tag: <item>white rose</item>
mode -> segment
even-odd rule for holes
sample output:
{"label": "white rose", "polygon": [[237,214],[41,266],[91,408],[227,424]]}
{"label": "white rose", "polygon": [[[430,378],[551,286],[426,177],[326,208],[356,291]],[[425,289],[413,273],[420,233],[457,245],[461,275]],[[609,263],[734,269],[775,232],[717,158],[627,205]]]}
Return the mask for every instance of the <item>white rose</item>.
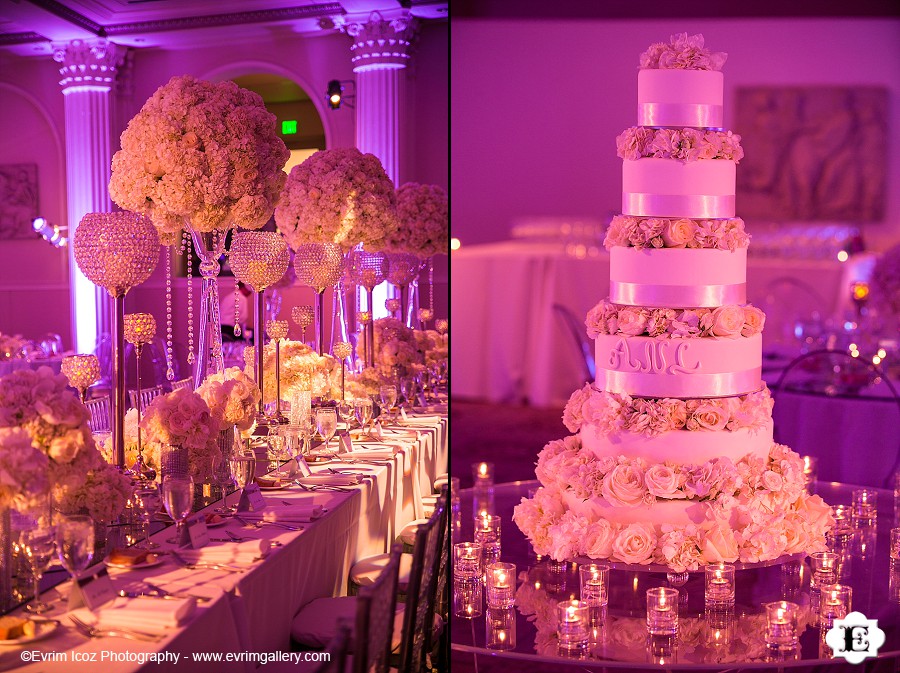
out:
{"label": "white rose", "polygon": [[689,219],[680,219],[676,220],[668,220],[666,225],[662,233],[662,237],[667,247],[676,248],[684,247],[694,238],[695,227],[694,223]]}
{"label": "white rose", "polygon": [[644,489],[643,474],[639,468],[629,465],[618,465],[603,479],[602,492],[603,496],[611,505],[631,507],[640,505],[643,501]]}
{"label": "white rose", "polygon": [[624,528],[616,537],[612,545],[614,557],[624,562],[638,564],[645,563],[650,560],[656,547],[657,539],[654,529],[649,524],[635,523]]}
{"label": "white rose", "polygon": [[711,523],[702,536],[701,553],[703,561],[707,563],[730,562],[737,560],[739,553],[738,544],[733,530],[727,521],[716,521]]}
{"label": "white rose", "polygon": [[599,520],[591,523],[584,530],[582,534],[580,552],[581,553],[591,558],[602,559],[609,558],[612,554],[612,544],[616,530],[610,522],[604,519]]}
{"label": "white rose", "polygon": [[678,492],[679,485],[679,481],[677,476],[672,468],[663,464],[656,464],[647,470],[644,476],[645,483],[650,493],[658,497],[669,498],[685,498],[686,494],[682,492]]}
{"label": "white rose", "polygon": [[647,324],[647,315],[640,309],[628,307],[620,310],[618,314],[617,321],[618,330],[623,334],[634,336],[641,335],[646,330]]}
{"label": "white rose", "polygon": [[745,323],[744,310],[742,307],[735,305],[728,305],[716,308],[712,314],[712,333],[716,336],[722,336],[731,337],[740,335]]}
{"label": "white rose", "polygon": [[763,331],[766,317],[763,311],[753,306],[746,306],[744,309],[744,324],[741,330],[741,335],[745,337],[753,336]]}

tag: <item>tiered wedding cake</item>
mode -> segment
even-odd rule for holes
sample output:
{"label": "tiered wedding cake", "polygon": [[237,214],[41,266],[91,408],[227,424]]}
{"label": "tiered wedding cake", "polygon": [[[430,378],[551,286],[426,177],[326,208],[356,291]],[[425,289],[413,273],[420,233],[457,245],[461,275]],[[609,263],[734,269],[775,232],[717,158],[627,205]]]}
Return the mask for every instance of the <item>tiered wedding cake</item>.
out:
{"label": "tiered wedding cake", "polygon": [[522,500],[513,518],[539,552],[561,561],[581,556],[639,564],[661,563],[679,571],[718,561],[762,562],[787,554],[822,550],[832,519],[829,506],[805,489],[802,459],[787,447],[773,442],[772,400],[761,378],[763,312],[746,303],[746,253],[749,240],[742,220],[735,217],[735,166],[743,155],[739,136],[723,130],[723,78],[720,70],[726,55],[705,50],[702,37],[681,34],[644,52],[638,77],[638,124],[617,137],[618,155],[623,158],[623,215],[614,217],[605,240],[610,253],[610,296],[589,311],[585,324],[596,345],[597,381],[572,394],[562,418],[573,436],[551,442],[540,452],[536,472],[542,486],[532,500]]}

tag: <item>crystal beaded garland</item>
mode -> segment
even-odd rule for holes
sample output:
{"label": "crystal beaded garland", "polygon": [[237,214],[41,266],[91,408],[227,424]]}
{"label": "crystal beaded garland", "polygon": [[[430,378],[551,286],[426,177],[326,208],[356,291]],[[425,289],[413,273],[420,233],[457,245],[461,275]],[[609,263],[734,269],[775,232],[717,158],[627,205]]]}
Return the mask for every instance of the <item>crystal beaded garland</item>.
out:
{"label": "crystal beaded garland", "polygon": [[297,248],[294,259],[294,266],[298,282],[306,286],[311,287],[320,293],[326,288],[334,286],[340,281],[343,268],[343,255],[339,245],[332,243],[304,243]]}
{"label": "crystal beaded garland", "polygon": [[266,334],[271,339],[283,339],[287,337],[288,331],[288,324],[287,320],[269,320],[266,324]]}
{"label": "crystal beaded garland", "polygon": [[157,328],[155,319],[151,314],[145,313],[135,313],[124,315],[124,336],[126,341],[134,345],[143,345],[151,342],[155,337]]}
{"label": "crystal beaded garland", "polygon": [[353,282],[371,291],[376,286],[385,281],[390,270],[390,265],[386,254],[379,252],[369,252],[361,250],[354,250],[349,255],[349,263],[350,275]]}
{"label": "crystal beaded garland", "polygon": [[64,357],[61,362],[61,373],[67,377],[71,386],[81,391],[85,390],[100,378],[100,370],[99,361],[96,355],[86,354],[79,354]]}
{"label": "crystal beaded garland", "polygon": [[280,280],[286,271],[289,261],[289,252],[285,239],[277,232],[255,231],[245,231],[234,234],[230,256],[230,264],[236,278],[256,292],[263,291]]}
{"label": "crystal beaded garland", "polygon": [[94,284],[104,288],[114,297],[123,296],[129,289],[146,281],[157,265],[160,245],[156,229],[148,218],[133,212],[116,212],[112,213],[88,213],[83,217],[75,231],[73,239],[73,248],[76,264],[83,274]]}

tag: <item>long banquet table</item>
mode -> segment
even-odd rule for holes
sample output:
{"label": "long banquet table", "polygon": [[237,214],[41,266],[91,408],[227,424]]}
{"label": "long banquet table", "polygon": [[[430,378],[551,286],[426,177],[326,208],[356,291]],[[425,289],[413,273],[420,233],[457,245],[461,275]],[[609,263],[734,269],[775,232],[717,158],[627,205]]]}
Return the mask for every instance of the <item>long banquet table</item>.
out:
{"label": "long banquet table", "polygon": [[[381,442],[354,442],[354,459],[310,466],[317,475],[332,469],[363,475],[362,483],[340,491],[318,490],[311,492],[296,487],[262,493],[268,506],[323,505],[325,515],[301,526],[301,531],[290,531],[268,523],[255,528],[232,519],[223,527],[210,528],[211,545],[234,545],[227,533],[250,539],[269,539],[275,544],[264,558],[251,564],[241,573],[178,567],[164,552],[161,565],[152,568],[108,571],[117,590],[140,591],[146,578],[170,592],[194,594],[212,599],[199,605],[189,623],[167,632],[157,644],[114,638],[86,639],[67,622],[65,605],[70,583],[62,583],[44,595],[45,600],[56,598],[53,611],[41,616],[61,621],[61,626],[47,638],[27,645],[0,646],[0,670],[18,669],[28,673],[63,671],[95,671],[101,662],[108,673],[169,670],[214,671],[254,671],[259,663],[244,654],[245,661],[192,661],[186,667],[183,662],[195,653],[275,653],[289,651],[291,620],[301,607],[316,598],[346,594],[348,569],[358,559],[388,550],[401,526],[423,515],[422,495],[431,494],[434,478],[448,469],[448,420],[444,408],[413,416],[401,425],[385,426]],[[138,656],[162,652],[181,654],[181,663],[141,661]],[[394,451],[393,460],[366,462],[364,451]],[[134,653],[131,661],[101,660],[102,652]],[[151,538],[168,548],[172,529],[164,529]],[[54,661],[22,660],[25,652],[60,657]],[[76,653],[96,653],[96,661],[73,663]]]}

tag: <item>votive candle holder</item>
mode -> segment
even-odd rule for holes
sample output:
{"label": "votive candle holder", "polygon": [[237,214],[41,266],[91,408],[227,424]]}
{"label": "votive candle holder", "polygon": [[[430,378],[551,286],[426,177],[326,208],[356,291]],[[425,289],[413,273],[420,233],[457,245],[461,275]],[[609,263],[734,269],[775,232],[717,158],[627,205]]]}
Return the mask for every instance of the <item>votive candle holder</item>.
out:
{"label": "votive candle holder", "polygon": [[513,650],[516,646],[516,613],[515,608],[493,608],[489,606],[487,609],[485,622],[486,628],[486,648],[497,650]]}
{"label": "votive candle holder", "polygon": [[589,614],[588,605],[583,601],[573,599],[562,601],[557,604],[557,623],[558,646],[564,653],[583,652],[587,647],[590,633]]}
{"label": "votive candle holder", "polygon": [[482,560],[483,552],[481,544],[470,542],[462,542],[454,544],[453,549],[454,554],[453,559],[454,578],[460,580],[465,580],[476,579],[480,581],[483,575],[483,562]]}
{"label": "votive candle holder", "polygon": [[818,469],[818,458],[813,456],[806,455],[801,457],[804,464],[803,471],[804,479],[808,489],[817,481]]}
{"label": "votive candle holder", "polygon": [[476,516],[474,522],[474,536],[475,542],[481,545],[483,556],[485,566],[499,561],[501,554],[501,517],[498,515],[489,514],[481,516]]}
{"label": "votive candle holder", "polygon": [[608,604],[610,566],[606,564],[592,564],[581,565],[579,568],[581,600],[593,609],[602,607]]}
{"label": "votive candle holder", "polygon": [[811,572],[810,587],[815,589],[826,585],[835,584],[837,564],[839,556],[836,552],[825,551],[823,552],[816,552],[810,555]]}
{"label": "votive candle holder", "polygon": [[723,562],[708,564],[705,568],[705,602],[712,607],[733,605],[735,601],[735,565]]}
{"label": "votive candle holder", "polygon": [[483,582],[479,579],[455,579],[453,589],[453,604],[454,614],[459,617],[471,619],[481,616],[483,611],[482,607],[483,601]]}
{"label": "votive candle holder", "polygon": [[472,463],[473,476],[473,480],[475,488],[482,487],[492,487],[494,484],[494,464],[487,462]]}
{"label": "votive candle holder", "polygon": [[875,524],[877,515],[877,491],[874,489],[857,489],[852,492],[852,501],[851,514],[854,525],[857,528],[873,526]]}
{"label": "votive candle holder", "polygon": [[678,634],[678,617],[679,607],[678,602],[679,590],[668,587],[648,588],[646,592],[647,612],[647,626],[650,635],[654,636]]}
{"label": "votive candle holder", "polygon": [[764,604],[766,615],[766,622],[765,641],[768,648],[775,651],[789,651],[797,648],[799,636],[798,631],[799,606],[795,603],[783,600]]}
{"label": "votive candle holder", "polygon": [[508,608],[513,606],[515,601],[516,567],[513,563],[496,562],[487,566],[486,573],[486,583],[487,605],[491,608]]}
{"label": "votive candle holder", "polygon": [[841,584],[823,585],[820,591],[820,604],[819,608],[820,624],[826,629],[832,628],[835,619],[841,619],[847,616],[851,609],[852,593],[852,589],[850,586]]}
{"label": "votive candle holder", "polygon": [[852,510],[851,506],[845,505],[837,505],[832,507],[832,512],[835,522],[832,532],[846,532],[852,530],[853,525],[852,520]]}

